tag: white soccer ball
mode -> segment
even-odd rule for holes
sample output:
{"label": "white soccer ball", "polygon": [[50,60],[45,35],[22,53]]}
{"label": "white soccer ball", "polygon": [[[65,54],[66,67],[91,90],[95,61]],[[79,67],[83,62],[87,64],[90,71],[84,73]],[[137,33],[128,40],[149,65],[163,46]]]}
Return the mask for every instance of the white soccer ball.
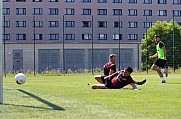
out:
{"label": "white soccer ball", "polygon": [[21,84],[20,85],[25,83],[26,81],[26,77],[23,73],[19,73],[15,75],[15,80],[17,84]]}

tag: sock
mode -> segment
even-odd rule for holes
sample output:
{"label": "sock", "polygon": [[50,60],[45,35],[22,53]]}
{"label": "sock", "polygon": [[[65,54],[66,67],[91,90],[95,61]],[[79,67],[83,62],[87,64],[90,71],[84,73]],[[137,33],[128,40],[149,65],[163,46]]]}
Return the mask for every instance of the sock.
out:
{"label": "sock", "polygon": [[143,85],[146,81],[146,79],[142,80],[141,82],[137,82],[137,85]]}
{"label": "sock", "polygon": [[161,72],[165,72],[165,69],[163,68],[162,67]]}
{"label": "sock", "polygon": [[165,81],[164,77],[160,78],[163,80],[161,81]]}

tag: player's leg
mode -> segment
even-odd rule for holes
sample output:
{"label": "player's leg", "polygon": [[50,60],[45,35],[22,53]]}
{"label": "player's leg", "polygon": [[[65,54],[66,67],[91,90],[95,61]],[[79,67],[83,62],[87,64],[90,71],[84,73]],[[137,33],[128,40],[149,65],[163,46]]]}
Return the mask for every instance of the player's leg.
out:
{"label": "player's leg", "polygon": [[154,64],[153,64],[151,68],[153,70],[157,71],[158,74],[162,80],[162,83],[166,83],[166,82],[161,71],[160,67]]}
{"label": "player's leg", "polygon": [[[168,71],[169,70],[165,69],[166,60],[160,59],[159,60],[159,65],[158,66],[163,69],[164,69],[165,76],[167,77],[168,75]],[[165,79],[162,77],[162,83],[166,83]],[[161,69],[160,68],[160,70],[161,70]],[[162,75],[163,75],[163,74],[162,73]]]}
{"label": "player's leg", "polygon": [[105,84],[106,80],[105,82],[106,79],[104,78],[107,76],[103,75],[96,75],[94,78],[99,82]]}
{"label": "player's leg", "polygon": [[157,59],[152,66],[151,69],[157,71],[158,75],[161,77],[162,83],[166,83],[166,82],[161,71],[160,67],[164,67],[165,63],[166,63],[165,60],[159,59]]}
{"label": "player's leg", "polygon": [[103,83],[102,80],[102,75],[97,75],[93,77],[98,81],[98,82]]}
{"label": "player's leg", "polygon": [[164,74],[165,72],[165,77],[168,77],[168,68],[166,64],[166,60],[163,60],[162,63],[162,68],[161,70]]}
{"label": "player's leg", "polygon": [[106,84],[93,84],[92,87],[92,89],[109,89],[104,85]]}
{"label": "player's leg", "polygon": [[163,77],[163,75],[161,71],[160,67],[154,64],[153,64],[151,68],[152,70],[157,71],[157,72],[160,77]]}
{"label": "player's leg", "polygon": [[168,68],[162,68],[161,70],[164,74],[165,72],[165,77],[168,77]]}
{"label": "player's leg", "polygon": [[165,73],[164,71],[166,77],[168,77],[168,68],[167,67],[163,68],[165,69]]}
{"label": "player's leg", "polygon": [[146,83],[146,79],[143,80],[139,82],[133,81],[136,83],[134,84],[140,85],[144,85],[142,84]]}

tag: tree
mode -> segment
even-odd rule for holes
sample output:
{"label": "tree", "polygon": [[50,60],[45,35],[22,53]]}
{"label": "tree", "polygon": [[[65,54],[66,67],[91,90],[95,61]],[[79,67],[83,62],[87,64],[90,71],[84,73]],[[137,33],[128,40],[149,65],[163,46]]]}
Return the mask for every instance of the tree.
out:
{"label": "tree", "polygon": [[[181,51],[180,53],[181,49],[181,27],[176,23],[171,20],[170,22],[164,21],[158,21],[147,30],[147,40],[146,37],[146,32],[142,40],[142,51],[141,49],[142,55],[142,68],[144,71],[147,67],[150,68],[153,62],[153,59],[149,59],[148,57],[156,53],[156,49],[154,40],[153,38],[155,34],[159,34],[161,37],[161,41],[163,41],[166,47],[167,51],[167,66],[175,69],[179,68],[181,65],[181,55],[180,57]],[[146,59],[148,59],[147,61],[146,63]]]}

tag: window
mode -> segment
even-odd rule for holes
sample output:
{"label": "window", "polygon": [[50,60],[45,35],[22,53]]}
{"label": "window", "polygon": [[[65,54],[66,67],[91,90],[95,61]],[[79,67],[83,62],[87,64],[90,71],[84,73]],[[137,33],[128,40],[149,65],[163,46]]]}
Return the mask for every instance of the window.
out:
{"label": "window", "polygon": [[113,34],[113,40],[122,40],[122,34]]}
{"label": "window", "polygon": [[177,22],[177,24],[181,26],[181,22]]}
{"label": "window", "polygon": [[75,34],[65,34],[65,40],[75,40]]}
{"label": "window", "polygon": [[113,9],[113,15],[122,15],[122,9]]}
{"label": "window", "polygon": [[135,9],[129,9],[128,11],[128,15],[131,16],[137,16],[137,10]]}
{"label": "window", "polygon": [[43,9],[41,8],[33,8],[33,14],[36,15],[42,15],[43,13]]}
{"label": "window", "polygon": [[158,16],[167,16],[167,10],[159,10],[158,12]]}
{"label": "window", "polygon": [[74,0],[65,0],[65,2],[74,2]]}
{"label": "window", "polygon": [[66,8],[65,10],[65,14],[68,15],[74,15],[74,9],[72,8]]}
{"label": "window", "polygon": [[16,34],[16,40],[26,40],[26,34]]}
{"label": "window", "polygon": [[98,40],[107,40],[107,34],[98,34]]}
{"label": "window", "polygon": [[10,26],[10,21],[4,21],[3,26],[5,28],[9,28]]}
{"label": "window", "polygon": [[16,14],[19,15],[26,15],[26,8],[16,8]]}
{"label": "window", "polygon": [[137,3],[137,0],[128,0],[128,3]]}
{"label": "window", "polygon": [[75,27],[75,22],[73,21],[65,21],[65,27]]}
{"label": "window", "polygon": [[122,3],[122,0],[113,0],[113,3]]}
{"label": "window", "polygon": [[144,10],[144,16],[152,16],[152,10]]}
{"label": "window", "polygon": [[153,23],[151,22],[143,22],[143,28],[150,28],[151,27]]}
{"label": "window", "polygon": [[137,22],[128,22],[128,28],[137,28]]}
{"label": "window", "polygon": [[158,4],[167,4],[167,1],[165,0],[158,0]]}
{"label": "window", "polygon": [[49,8],[49,15],[58,15],[58,8]]}
{"label": "window", "polygon": [[152,0],[144,0],[144,4],[152,4]]}
{"label": "window", "polygon": [[107,15],[107,9],[98,9],[98,15]]}
{"label": "window", "polygon": [[122,22],[120,21],[121,22],[117,21],[114,21],[113,24],[113,28],[122,28]]}
{"label": "window", "polygon": [[90,0],[82,0],[82,2],[90,3],[92,1]]}
{"label": "window", "polygon": [[173,0],[173,4],[181,4],[181,0]]}
{"label": "window", "polygon": [[59,40],[59,34],[49,34],[49,40]]}
{"label": "window", "polygon": [[3,15],[7,15],[10,14],[10,8],[3,8]]}
{"label": "window", "polygon": [[49,2],[58,2],[58,0],[49,0]]}
{"label": "window", "polygon": [[10,40],[10,34],[3,34],[3,40]]}
{"label": "window", "polygon": [[42,0],[31,0],[34,2],[42,2]]}
{"label": "window", "polygon": [[91,40],[91,34],[82,34],[82,40]]}
{"label": "window", "polygon": [[16,21],[16,27],[26,27],[26,21]]}
{"label": "window", "polygon": [[83,13],[81,14],[86,15],[91,15],[91,9],[83,9]]}
{"label": "window", "polygon": [[82,21],[82,27],[91,27],[91,21]]}
{"label": "window", "polygon": [[128,34],[128,40],[138,40],[138,35],[136,34]]}
{"label": "window", "polygon": [[34,21],[33,27],[43,27],[43,21]]}
{"label": "window", "polygon": [[26,0],[16,0],[16,2],[26,2]]}
{"label": "window", "polygon": [[102,27],[106,28],[107,26],[107,22],[105,21],[98,21],[98,27]]}
{"label": "window", "polygon": [[42,40],[43,39],[42,35],[43,37],[43,34],[34,34],[34,38],[32,39],[37,40]]}
{"label": "window", "polygon": [[3,2],[10,2],[10,0],[3,0]]}
{"label": "window", "polygon": [[58,27],[59,25],[58,21],[49,21],[49,27]]}
{"label": "window", "polygon": [[181,11],[179,10],[173,10],[173,15],[176,16],[181,16]]}
{"label": "window", "polygon": [[98,0],[98,3],[107,3],[107,0]]}

